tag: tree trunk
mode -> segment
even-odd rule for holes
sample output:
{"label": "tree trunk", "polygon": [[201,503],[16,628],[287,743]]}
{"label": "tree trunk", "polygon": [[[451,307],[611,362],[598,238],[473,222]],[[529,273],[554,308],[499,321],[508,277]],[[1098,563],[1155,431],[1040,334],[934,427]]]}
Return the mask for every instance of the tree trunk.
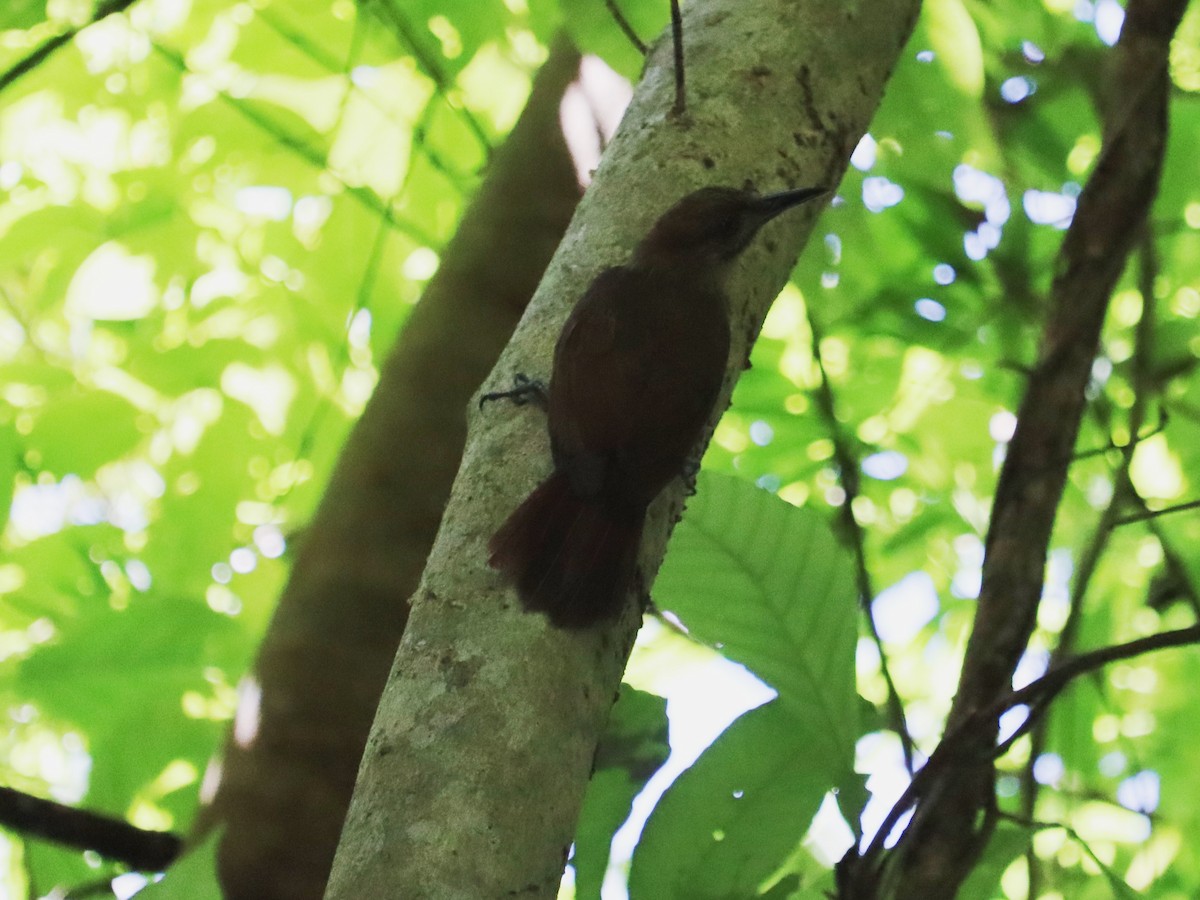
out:
{"label": "tree trunk", "polygon": [[218,791],[199,819],[196,836],[223,827],[218,864],[227,898],[302,900],[322,895],[374,710],[408,615],[406,600],[414,590],[441,517],[466,436],[465,404],[498,356],[541,277],[580,197],[580,188],[560,128],[559,103],[578,70],[579,54],[562,42],[538,74],[526,110],[496,158],[485,181],[382,370],[379,386],[348,440],[317,513],[307,529],[291,576],[265,637],[238,720],[258,719],[248,740],[232,735],[226,746]]}
{"label": "tree trunk", "polygon": [[[467,448],[371,733],[326,895],[333,900],[367,897],[469,898],[554,897],[598,742],[641,617],[632,609],[611,626],[576,633],[551,630],[541,616],[522,614],[513,592],[487,567],[485,543],[498,524],[549,470],[544,418],[538,410],[491,404],[481,413],[472,405]],[[572,304],[601,268],[622,261],[653,220],[684,193],[703,185],[751,185],[760,191],[815,184],[836,185],[876,106],[917,13],[919,0],[694,0],[685,11],[689,108],[683,117],[671,116],[673,81],[669,41],[658,41],[630,110],[490,386],[508,387],[515,372],[546,376],[552,345]],[[731,286],[734,351],[720,411],[770,305],[814,223],[812,210],[772,224],[744,256]],[[647,586],[653,578],[683,499],[682,483],[670,487],[652,508],[641,560]]]}

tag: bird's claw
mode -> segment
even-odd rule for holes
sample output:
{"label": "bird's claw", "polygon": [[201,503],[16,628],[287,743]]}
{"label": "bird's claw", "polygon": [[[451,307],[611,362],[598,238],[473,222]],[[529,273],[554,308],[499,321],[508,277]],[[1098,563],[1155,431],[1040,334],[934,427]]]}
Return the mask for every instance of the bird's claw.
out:
{"label": "bird's claw", "polygon": [[479,400],[481,410],[486,402],[504,399],[509,399],[516,405],[520,406],[532,403],[540,408],[545,409],[547,405],[548,397],[546,386],[543,382],[530,378],[523,373],[517,373],[514,377],[514,385],[511,389],[506,391],[490,392],[482,395]]}

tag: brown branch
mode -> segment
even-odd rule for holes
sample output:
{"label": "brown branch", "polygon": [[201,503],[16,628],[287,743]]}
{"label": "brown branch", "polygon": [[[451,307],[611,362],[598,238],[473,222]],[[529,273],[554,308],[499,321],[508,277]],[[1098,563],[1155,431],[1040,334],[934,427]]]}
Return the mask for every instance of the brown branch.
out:
{"label": "brown branch", "polygon": [[1161,509],[1153,510],[1148,509],[1117,518],[1114,524],[1118,526],[1154,519],[1159,517],[1190,510],[1200,508],[1200,500],[1194,500]]}
{"label": "brown branch", "polygon": [[686,107],[686,100],[684,54],[682,18],[678,0],[670,0],[673,48],[675,95],[672,113],[677,116],[684,114]]}
{"label": "brown branch", "polygon": [[1034,627],[1048,545],[1085,403],[1085,392],[1110,296],[1142,227],[1158,186],[1166,139],[1170,83],[1167,62],[1170,40],[1186,6],[1185,0],[1130,0],[1122,36],[1114,52],[1113,86],[1120,99],[1106,117],[1103,148],[1060,250],[1039,360],[1030,377],[998,485],[986,544],[982,583],[974,629],[968,644],[956,698],[948,719],[947,734],[964,733],[972,738],[946,767],[923,779],[913,821],[884,865],[881,883],[867,870],[849,878],[854,896],[953,897],[987,843],[993,822],[995,773],[990,753],[994,730],[961,732],[963,725],[1004,696]]}
{"label": "brown branch", "polygon": [[[894,804],[867,848],[856,861],[868,867],[882,854],[884,843],[906,812],[928,793],[930,786],[958,769],[964,761],[993,760],[1004,754],[1016,739],[1026,733],[1049,704],[1076,678],[1096,671],[1114,662],[1132,658],[1161,649],[1200,644],[1200,624],[1103,648],[1074,657],[1021,689],[1011,691],[985,709],[977,711],[946,735],[898,801]],[[999,745],[994,743],[1000,715],[1021,704],[1029,707],[1028,719]]]}
{"label": "brown branch", "polygon": [[[1068,616],[1060,633],[1058,645],[1051,656],[1048,668],[1053,669],[1072,654],[1083,618],[1084,605],[1092,579],[1107,548],[1121,510],[1137,495],[1130,477],[1130,470],[1137,445],[1143,438],[1141,431],[1154,385],[1149,372],[1153,350],[1156,313],[1153,286],[1158,273],[1152,235],[1147,233],[1142,242],[1139,284],[1143,298],[1142,311],[1136,328],[1135,353],[1132,362],[1134,399],[1129,411],[1127,423],[1130,438],[1121,448],[1120,462],[1112,478],[1112,494],[1092,537],[1080,555],[1071,591]],[[1032,769],[1045,746],[1049,715],[1032,732],[1029,760],[1022,774],[1022,809],[1027,818],[1033,818],[1039,786]],[[1038,865],[1036,856],[1030,847],[1028,858],[1031,897],[1036,895]]]}
{"label": "brown branch", "polygon": [[138,828],[122,820],[69,806],[27,794],[8,787],[0,787],[0,824],[24,836],[41,838],[64,846],[93,851],[109,859],[124,863],[135,870],[162,871],[180,854],[183,840],[175,834]]}
{"label": "brown branch", "polygon": [[994,758],[1003,755],[1015,740],[1027,731],[1034,721],[1034,708],[1043,709],[1073,680],[1082,675],[1094,672],[1113,662],[1136,657],[1156,650],[1200,643],[1200,624],[1160,633],[1093,651],[1074,657],[1023,688],[1012,692],[983,714],[980,718],[985,719],[1025,703],[1031,706],[1030,717],[993,752]]}

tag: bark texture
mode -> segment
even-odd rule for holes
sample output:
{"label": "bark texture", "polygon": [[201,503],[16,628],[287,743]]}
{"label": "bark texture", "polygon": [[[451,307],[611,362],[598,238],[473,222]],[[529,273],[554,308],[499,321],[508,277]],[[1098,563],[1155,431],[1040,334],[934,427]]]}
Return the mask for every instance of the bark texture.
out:
{"label": "bark texture", "polygon": [[[471,407],[472,428],[460,470],[370,736],[326,896],[332,900],[366,897],[474,898],[555,897],[601,731],[641,618],[632,608],[614,625],[581,632],[552,631],[541,616],[521,614],[515,595],[486,564],[488,536],[550,468],[544,418],[538,410],[490,404],[481,412]],[[571,306],[602,267],[621,262],[657,216],[684,194],[703,185],[751,185],[760,191],[815,184],[836,185],[878,102],[917,13],[919,0],[695,0],[685,8],[689,108],[683,117],[672,117],[671,45],[658,41],[635,99],[531,306],[488,386],[506,389],[517,371],[540,377],[547,373],[553,343]],[[731,287],[734,350],[721,409],[768,309],[813,225],[814,208],[770,224],[741,261]],[[670,487],[651,510],[641,560],[648,584],[660,561],[670,527],[682,505],[683,484]]]}
{"label": "bark texture", "polygon": [[415,589],[444,508],[466,436],[466,404],[502,350],[562,236],[581,193],[560,128],[559,104],[578,69],[579,55],[564,43],[556,47],[536,78],[526,110],[499,153],[418,306],[413,311],[382,370],[379,385],[348,440],[317,513],[308,528],[289,581],[261,647],[253,676],[262,689],[256,736],[244,746],[231,738],[225,750],[221,781],[213,803],[202,814],[196,834],[223,827],[218,869],[228,899],[303,900],[322,896],[372,717],[408,616],[407,599]]}

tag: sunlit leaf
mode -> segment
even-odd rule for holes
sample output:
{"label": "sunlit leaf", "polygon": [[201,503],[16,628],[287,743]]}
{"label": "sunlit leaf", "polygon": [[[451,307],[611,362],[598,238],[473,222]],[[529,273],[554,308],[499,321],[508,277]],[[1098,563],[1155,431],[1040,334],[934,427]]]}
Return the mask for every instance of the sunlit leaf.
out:
{"label": "sunlit leaf", "polygon": [[703,472],[688,510],[673,537],[670,551],[654,587],[657,604],[678,615],[691,634],[747,667],[779,692],[781,704],[806,723],[820,751],[844,758],[852,744],[856,709],[853,668],[857,608],[852,558],[834,536],[827,521],[813,510],[796,508],[737,479]]}
{"label": "sunlit leaf", "polygon": [[850,758],[830,756],[813,745],[815,735],[778,699],[748,712],[730,726],[666,792],[649,819],[635,853],[630,875],[630,895],[666,898],[714,898],[754,896],[802,838],[826,791],[846,773]]}

